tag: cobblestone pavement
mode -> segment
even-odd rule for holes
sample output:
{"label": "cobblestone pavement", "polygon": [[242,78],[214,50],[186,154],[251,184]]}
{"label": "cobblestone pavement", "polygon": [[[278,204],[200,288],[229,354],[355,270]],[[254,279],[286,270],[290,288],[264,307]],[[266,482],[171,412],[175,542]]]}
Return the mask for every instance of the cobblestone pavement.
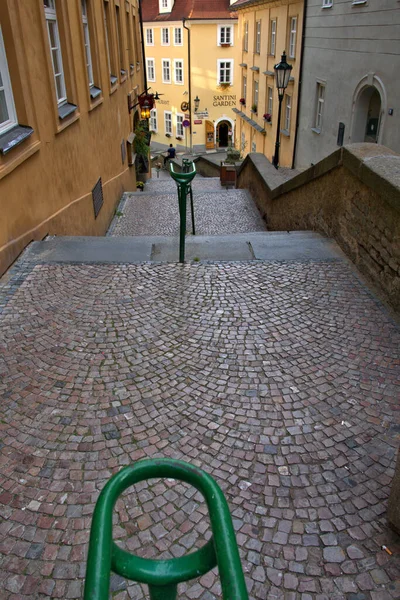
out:
{"label": "cobblestone pavement", "polygon": [[[384,309],[376,303],[345,262],[238,263],[181,265],[29,265],[19,262],[9,283],[2,286],[0,389],[0,506],[1,598],[7,600],[42,598],[81,598],[91,516],[98,494],[110,476],[124,465],[145,457],[164,456],[180,458],[205,468],[221,485],[229,501],[251,599],[320,600],[381,600],[400,598],[400,539],[387,528],[385,510],[400,435],[399,386],[399,331]],[[145,557],[180,556],[203,544],[210,534],[207,512],[200,496],[186,485],[156,480],[139,485],[118,502],[115,517],[115,536],[121,545]],[[215,571],[179,588],[183,598],[219,599],[219,581]],[[141,586],[112,577],[113,596],[119,600],[144,597]],[[380,549],[383,543],[392,550],[392,556]]]}
{"label": "cobblestone pavement", "polygon": [[[213,235],[220,235],[234,233],[245,233],[255,231],[266,231],[266,226],[254,202],[245,190],[222,190],[218,179],[196,178],[193,188],[196,230],[196,234]],[[172,180],[155,180],[147,182],[145,192],[139,192],[134,194],[126,193],[121,202],[108,234],[113,236],[156,235],[179,235],[179,216],[176,186]],[[187,231],[191,231],[190,202],[188,208]]]}

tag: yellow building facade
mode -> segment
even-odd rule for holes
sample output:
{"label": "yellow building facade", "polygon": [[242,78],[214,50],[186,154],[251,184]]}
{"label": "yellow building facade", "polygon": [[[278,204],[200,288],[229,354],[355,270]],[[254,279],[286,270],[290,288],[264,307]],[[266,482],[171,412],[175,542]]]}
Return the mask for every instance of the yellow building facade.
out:
{"label": "yellow building facade", "polygon": [[274,65],[280,62],[282,54],[286,52],[288,64],[292,65],[291,77],[282,102],[280,137],[280,166],[292,167],[297,123],[298,101],[304,2],[297,0],[238,0],[231,8],[237,12],[239,20],[238,25],[242,40],[240,58],[236,71],[240,87],[239,101],[233,112],[237,117],[236,136],[236,147],[241,149],[243,155],[252,152],[261,152],[272,162],[275,149],[279,101],[275,81]]}
{"label": "yellow building facade", "polygon": [[[143,20],[147,81],[152,91],[159,94],[150,122],[153,148],[165,148],[171,143],[179,149],[192,149],[197,152],[233,145],[235,134],[235,118],[231,109],[237,104],[239,87],[236,72],[237,62],[241,52],[236,17],[231,11],[229,0],[215,0],[212,10],[202,8],[202,2],[188,2],[184,0],[153,0],[147,4],[143,4]],[[168,12],[163,12],[163,3],[168,4]]]}
{"label": "yellow building facade", "polygon": [[138,0],[32,0],[20,2],[1,0],[0,5],[0,202],[2,216],[0,223],[0,273],[4,272],[30,241],[41,239],[49,234],[64,235],[103,235],[107,229],[122,191],[135,188],[136,179],[131,148],[133,126],[139,117],[136,109],[129,111],[144,88]]}

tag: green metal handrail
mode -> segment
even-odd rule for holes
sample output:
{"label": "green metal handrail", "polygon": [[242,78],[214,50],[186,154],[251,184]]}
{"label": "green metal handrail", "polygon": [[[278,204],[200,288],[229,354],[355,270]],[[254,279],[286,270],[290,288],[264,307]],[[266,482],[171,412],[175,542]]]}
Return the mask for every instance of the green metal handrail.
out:
{"label": "green metal handrail", "polygon": [[195,233],[195,224],[192,187],[191,186],[191,182],[194,178],[196,174],[196,168],[193,162],[187,159],[183,159],[182,164],[182,172],[176,172],[172,161],[170,164],[170,174],[177,184],[178,190],[178,198],[180,217],[180,237],[179,258],[179,262],[183,263],[185,259],[185,237],[186,233],[187,195],[190,195],[193,236]]}
{"label": "green metal handrail", "polygon": [[[177,596],[177,584],[203,575],[216,566],[218,566],[224,600],[248,600],[247,592],[229,509],[224,494],[212,477],[200,469],[183,461],[168,459],[139,460],[134,466],[127,466],[111,478],[102,491],[97,501],[93,517],[90,537],[84,594],[84,600],[108,600],[109,596],[110,572],[114,572],[125,578],[148,585],[151,600],[175,600]],[[154,560],[146,559],[130,554],[115,544],[112,538],[112,517],[114,506],[119,496],[129,487],[141,481],[160,477],[177,479],[192,485],[201,492],[204,497],[208,507],[213,537],[200,549],[182,557],[165,560]]]}

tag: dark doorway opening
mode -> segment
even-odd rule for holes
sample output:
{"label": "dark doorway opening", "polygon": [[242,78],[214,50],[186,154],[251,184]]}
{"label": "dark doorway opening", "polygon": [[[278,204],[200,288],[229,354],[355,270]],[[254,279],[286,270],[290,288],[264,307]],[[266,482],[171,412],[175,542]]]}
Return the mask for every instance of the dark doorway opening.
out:
{"label": "dark doorway opening", "polygon": [[228,137],[229,127],[229,123],[225,121],[222,121],[218,126],[218,140],[219,138],[218,146],[221,147],[226,147],[228,146],[228,142],[229,136]]}

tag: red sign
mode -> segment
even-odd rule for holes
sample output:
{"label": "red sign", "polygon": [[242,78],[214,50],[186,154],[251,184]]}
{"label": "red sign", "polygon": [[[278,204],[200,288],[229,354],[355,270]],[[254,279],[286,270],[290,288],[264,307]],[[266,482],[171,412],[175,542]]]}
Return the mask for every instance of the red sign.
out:
{"label": "red sign", "polygon": [[194,120],[194,124],[202,124],[202,120]]}

